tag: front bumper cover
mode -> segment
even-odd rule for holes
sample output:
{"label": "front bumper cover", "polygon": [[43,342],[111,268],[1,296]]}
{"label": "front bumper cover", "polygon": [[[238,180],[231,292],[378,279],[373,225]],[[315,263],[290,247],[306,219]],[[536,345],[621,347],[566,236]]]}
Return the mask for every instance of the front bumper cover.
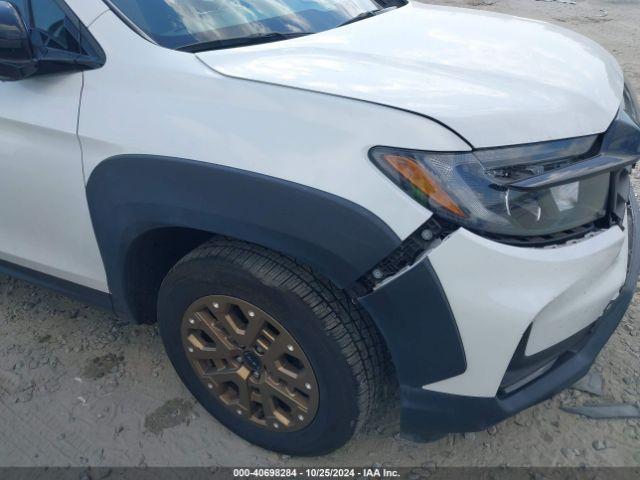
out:
{"label": "front bumper cover", "polygon": [[640,226],[637,200],[632,194],[628,227],[629,243],[629,259],[626,279],[618,297],[610,303],[603,314],[595,323],[587,339],[581,342],[581,347],[558,358],[550,369],[537,378],[511,394],[488,398],[457,395],[429,391],[422,388],[401,383],[401,427],[404,434],[417,440],[433,440],[441,437],[448,433],[475,431],[483,430],[527,408],[545,400],[573,384],[587,373],[599,353],[613,333],[627,310],[633,296],[640,271]]}

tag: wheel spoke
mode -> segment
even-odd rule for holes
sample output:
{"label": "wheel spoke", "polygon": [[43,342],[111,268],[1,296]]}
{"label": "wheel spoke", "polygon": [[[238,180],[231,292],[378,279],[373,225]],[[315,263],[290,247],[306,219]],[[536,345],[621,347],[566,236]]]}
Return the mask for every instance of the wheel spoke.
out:
{"label": "wheel spoke", "polygon": [[251,410],[250,393],[248,384],[245,380],[237,384],[239,389],[238,396],[238,404],[242,407],[248,412],[252,411]]}
{"label": "wheel spoke", "polygon": [[287,352],[287,344],[289,343],[286,338],[282,335],[278,335],[268,346],[263,356],[263,363],[267,365],[275,365],[276,361],[283,355]]}
{"label": "wheel spoke", "polygon": [[215,316],[217,317],[231,338],[239,345],[243,347],[249,347],[253,344],[260,333],[265,323],[264,317],[256,313],[256,309],[237,305],[230,305],[228,304],[221,307],[221,312]]}
{"label": "wheel spoke", "polygon": [[[193,350],[193,352],[189,351],[195,358],[202,359],[220,359],[230,357],[234,357],[240,354],[241,350],[230,342],[222,331],[214,325],[212,317],[203,312],[199,312],[194,315],[195,322],[192,326],[191,332],[187,337],[188,344]],[[197,334],[199,331],[205,333],[212,341],[212,343],[205,340]]]}
{"label": "wheel spoke", "polygon": [[266,381],[261,387],[262,396],[277,398],[290,407],[296,407],[306,411],[307,407],[306,401],[300,394],[287,392],[286,388],[279,385],[275,385],[268,381]]}
{"label": "wheel spoke", "polygon": [[207,379],[217,385],[220,385],[226,382],[238,383],[241,378],[238,374],[238,370],[226,369],[212,372],[206,374]]}
{"label": "wheel spoke", "polygon": [[233,385],[233,398],[226,398],[224,403],[233,404],[243,408],[245,412],[249,412],[251,408],[250,393],[249,386],[247,379],[250,373],[247,368],[241,367],[237,369],[225,369],[207,373],[203,375],[210,386],[209,389],[213,386],[218,387],[219,392],[222,387]]}
{"label": "wheel spoke", "polygon": [[230,351],[226,350],[222,350],[218,348],[214,348],[208,347],[200,348],[196,346],[188,347],[189,356],[194,359],[199,360],[220,360],[228,358]]}
{"label": "wheel spoke", "polygon": [[249,322],[244,334],[243,345],[250,347],[254,346],[257,339],[261,333],[265,325],[265,320],[260,316],[253,317],[249,317]]}
{"label": "wheel spoke", "polygon": [[294,372],[281,366],[279,366],[277,361],[276,368],[272,371],[270,371],[270,376],[280,382],[285,384],[288,389],[292,390],[296,389],[303,392],[311,390],[312,384],[309,380],[305,370],[298,372]]}
{"label": "wheel spoke", "polygon": [[275,413],[276,411],[274,403],[273,398],[267,395],[261,393],[259,396],[259,402],[262,406],[264,418],[268,424],[273,424],[271,423],[277,419]]}

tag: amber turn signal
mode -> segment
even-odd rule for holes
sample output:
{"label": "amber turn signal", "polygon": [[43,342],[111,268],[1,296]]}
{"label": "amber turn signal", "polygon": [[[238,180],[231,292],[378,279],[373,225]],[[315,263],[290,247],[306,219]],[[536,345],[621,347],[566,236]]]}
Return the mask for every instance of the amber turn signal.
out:
{"label": "amber turn signal", "polygon": [[430,174],[413,159],[408,157],[390,154],[382,155],[386,162],[403,177],[430,199],[457,216],[462,217],[466,216],[463,211]]}

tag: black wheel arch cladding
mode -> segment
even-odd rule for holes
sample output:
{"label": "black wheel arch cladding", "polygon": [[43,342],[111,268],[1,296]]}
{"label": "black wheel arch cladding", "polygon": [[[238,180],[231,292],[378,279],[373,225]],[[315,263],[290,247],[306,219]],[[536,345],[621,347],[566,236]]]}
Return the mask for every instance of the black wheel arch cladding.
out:
{"label": "black wheel arch cladding", "polygon": [[[137,240],[152,232],[163,229],[171,239],[171,229],[187,228],[213,235],[220,235],[256,244],[293,258],[327,278],[340,289],[347,289],[402,244],[401,240],[382,220],[361,206],[329,193],[277,178],[224,166],[179,158],[148,155],[121,155],[104,160],[94,169],[87,183],[87,195],[92,221],[104,264],[115,311],[123,319],[140,323],[141,314],[132,297],[140,294],[140,288],[128,268],[128,259]],[[386,339],[401,383],[421,385],[462,373],[466,368],[463,348],[445,296],[432,269],[425,264],[387,287],[360,300]],[[152,257],[141,256],[144,269],[169,269],[168,265],[156,266]],[[189,244],[193,249],[208,238],[196,235]],[[410,337],[411,348],[402,347]],[[404,290],[403,300],[395,293]]]}
{"label": "black wheel arch cladding", "polygon": [[122,155],[103,160],[92,172],[87,184],[87,196],[91,216],[117,314],[134,321],[135,315],[127,296],[126,255],[135,240],[151,231],[166,228],[185,227],[254,243],[292,257],[328,278],[340,288],[346,288],[398,246],[402,242],[385,223],[369,211],[340,197],[302,185],[268,176],[224,166],[178,158],[144,155]]}

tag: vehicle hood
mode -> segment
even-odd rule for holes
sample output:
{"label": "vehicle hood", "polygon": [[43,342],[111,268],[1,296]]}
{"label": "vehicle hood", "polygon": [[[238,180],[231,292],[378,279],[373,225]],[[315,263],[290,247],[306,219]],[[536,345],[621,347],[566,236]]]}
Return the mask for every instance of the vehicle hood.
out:
{"label": "vehicle hood", "polygon": [[622,71],[612,56],[596,43],[575,33],[538,21],[479,11],[410,3],[405,7],[343,27],[300,38],[255,46],[198,53],[199,58],[216,71],[224,75],[347,97],[406,110],[435,119],[451,128],[476,148],[527,143],[601,133],[607,129],[620,106],[624,84]]}

